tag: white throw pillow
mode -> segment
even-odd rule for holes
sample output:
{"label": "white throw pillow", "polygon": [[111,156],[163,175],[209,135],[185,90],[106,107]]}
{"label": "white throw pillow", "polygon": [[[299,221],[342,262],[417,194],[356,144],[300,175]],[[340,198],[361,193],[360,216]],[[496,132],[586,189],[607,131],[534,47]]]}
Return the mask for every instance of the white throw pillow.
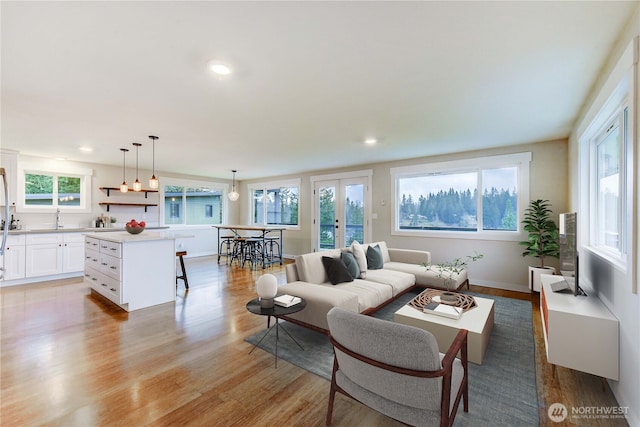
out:
{"label": "white throw pillow", "polygon": [[353,241],[351,245],[351,250],[356,260],[360,270],[360,278],[365,280],[367,268],[367,262],[366,255],[364,249],[361,244],[357,241]]}

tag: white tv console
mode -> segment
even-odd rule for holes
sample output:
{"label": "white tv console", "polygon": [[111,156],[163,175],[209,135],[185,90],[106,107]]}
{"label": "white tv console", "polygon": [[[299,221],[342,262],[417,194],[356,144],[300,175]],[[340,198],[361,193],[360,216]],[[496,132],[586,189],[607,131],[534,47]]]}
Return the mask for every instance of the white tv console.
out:
{"label": "white tv console", "polygon": [[617,318],[610,312],[597,296],[575,296],[569,293],[555,292],[551,291],[551,283],[564,280],[561,276],[547,275],[541,275],[542,286],[540,298],[540,308],[548,362],[553,364],[615,380],[619,380],[619,326]]}

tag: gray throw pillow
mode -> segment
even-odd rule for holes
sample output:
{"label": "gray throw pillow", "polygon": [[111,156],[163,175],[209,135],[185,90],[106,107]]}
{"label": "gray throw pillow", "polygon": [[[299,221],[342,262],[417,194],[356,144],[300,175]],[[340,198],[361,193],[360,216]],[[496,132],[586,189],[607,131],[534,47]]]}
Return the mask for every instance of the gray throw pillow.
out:
{"label": "gray throw pillow", "polygon": [[331,283],[335,285],[346,282],[350,282],[354,280],[344,262],[339,258],[335,258],[324,256],[322,256],[322,262],[328,277]]}
{"label": "gray throw pillow", "polygon": [[372,270],[381,269],[383,268],[383,258],[381,250],[378,244],[375,247],[371,246],[368,247],[366,255],[367,261],[367,268]]}
{"label": "gray throw pillow", "polygon": [[360,270],[357,262],[354,256],[351,252],[345,252],[347,251],[341,253],[340,259],[344,262],[348,269],[353,279],[360,278]]}

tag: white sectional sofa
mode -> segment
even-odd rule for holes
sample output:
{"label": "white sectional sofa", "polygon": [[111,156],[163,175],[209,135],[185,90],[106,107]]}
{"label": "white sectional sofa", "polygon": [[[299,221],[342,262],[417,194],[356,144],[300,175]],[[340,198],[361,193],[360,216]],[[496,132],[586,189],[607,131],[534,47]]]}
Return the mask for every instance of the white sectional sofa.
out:
{"label": "white sectional sofa", "polygon": [[[431,253],[427,251],[388,248],[384,241],[361,245],[355,244],[349,247],[305,254],[296,257],[295,263],[286,265],[287,283],[279,287],[279,292],[304,298],[307,302],[306,309],[284,318],[290,321],[326,333],[328,326],[326,315],[331,308],[336,307],[365,314],[371,314],[416,286],[443,288],[443,279],[438,276],[437,267],[429,270],[423,265],[431,262]],[[360,267],[361,277],[335,285],[331,283],[323,264],[322,257],[340,258],[342,252],[351,252],[355,257]],[[379,246],[383,264],[381,269],[371,269],[364,265],[368,246]],[[466,283],[468,287],[467,272],[463,271],[455,277],[455,288],[459,289]],[[363,260],[361,250],[365,255]]]}

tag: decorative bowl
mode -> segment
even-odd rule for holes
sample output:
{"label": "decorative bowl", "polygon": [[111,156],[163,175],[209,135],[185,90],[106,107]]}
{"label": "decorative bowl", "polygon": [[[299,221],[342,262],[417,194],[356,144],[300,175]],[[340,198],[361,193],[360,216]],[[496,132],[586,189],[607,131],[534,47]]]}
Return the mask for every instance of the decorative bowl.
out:
{"label": "decorative bowl", "polygon": [[142,232],[146,228],[137,226],[138,227],[125,227],[126,231],[131,234],[138,234]]}

